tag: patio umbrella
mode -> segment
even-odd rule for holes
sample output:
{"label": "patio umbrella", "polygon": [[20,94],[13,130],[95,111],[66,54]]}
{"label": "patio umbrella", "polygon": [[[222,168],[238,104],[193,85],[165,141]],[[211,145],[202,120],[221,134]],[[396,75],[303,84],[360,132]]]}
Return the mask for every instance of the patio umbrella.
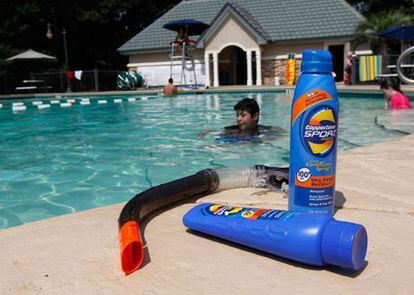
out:
{"label": "patio umbrella", "polygon": [[7,61],[18,60],[26,60],[45,59],[49,59],[54,60],[57,58],[55,57],[38,52],[31,49],[28,50],[19,54],[6,59]]}
{"label": "patio umbrella", "polygon": [[14,56],[5,59],[10,62],[9,70],[22,73],[25,72],[29,73],[31,79],[34,79],[33,73],[35,72],[42,71],[48,67],[50,63],[56,61],[56,57],[48,55],[35,51],[29,48],[28,50]]}
{"label": "patio umbrella", "polygon": [[390,37],[390,38],[402,41],[409,41],[414,42],[414,26],[395,26],[388,29],[384,30],[383,30],[377,33],[378,36],[386,37]]}
{"label": "patio umbrella", "polygon": [[209,27],[209,25],[197,20],[184,18],[185,19],[177,19],[170,21],[163,26],[163,28],[178,32],[182,30],[187,33],[187,36],[200,35]]}

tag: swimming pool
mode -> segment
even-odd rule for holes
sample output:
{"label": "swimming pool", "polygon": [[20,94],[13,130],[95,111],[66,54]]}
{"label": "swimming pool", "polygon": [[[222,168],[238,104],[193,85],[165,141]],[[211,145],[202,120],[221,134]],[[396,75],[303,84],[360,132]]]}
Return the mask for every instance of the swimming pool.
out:
{"label": "swimming pool", "polygon": [[[30,100],[24,100],[27,110],[14,112],[9,108],[12,102],[1,101],[9,106],[0,110],[0,168],[0,229],[50,217],[125,201],[149,187],[189,175],[207,168],[247,166],[257,164],[273,166],[289,165],[289,132],[291,94],[264,92],[260,93],[222,93],[218,94],[182,95],[172,98],[135,96],[136,101],[128,97],[91,97],[90,104],[80,104],[80,98],[64,107],[54,103],[47,108],[40,109]],[[340,99],[339,138],[339,149],[343,150],[359,146],[400,137],[401,133],[385,130],[375,125],[374,118],[384,113],[382,98],[344,97]],[[214,144],[214,132],[204,137],[197,136],[199,131],[205,129],[220,130],[223,126],[234,124],[233,106],[240,98],[249,96],[257,100],[262,108],[261,123],[267,125],[276,125],[288,130],[283,137],[260,143],[245,143],[221,145]],[[51,100],[44,98],[43,105]],[[62,98],[59,103],[67,100]]]}

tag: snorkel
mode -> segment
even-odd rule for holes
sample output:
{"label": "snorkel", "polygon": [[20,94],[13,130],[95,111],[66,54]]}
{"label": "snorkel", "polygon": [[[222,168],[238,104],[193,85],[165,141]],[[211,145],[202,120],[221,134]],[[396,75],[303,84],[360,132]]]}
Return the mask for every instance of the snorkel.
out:
{"label": "snorkel", "polygon": [[229,189],[251,187],[263,187],[273,189],[283,190],[287,188],[289,173],[289,168],[281,168],[269,167],[262,165],[257,165],[249,167],[209,169],[201,170],[195,174],[163,184],[156,186],[138,194],[129,201],[123,208],[118,219],[121,263],[122,270],[127,275],[132,273],[138,269],[142,264],[144,260],[144,246],[145,242],[143,238],[144,223],[148,221],[148,217],[161,209],[165,209],[175,204],[218,191]]}

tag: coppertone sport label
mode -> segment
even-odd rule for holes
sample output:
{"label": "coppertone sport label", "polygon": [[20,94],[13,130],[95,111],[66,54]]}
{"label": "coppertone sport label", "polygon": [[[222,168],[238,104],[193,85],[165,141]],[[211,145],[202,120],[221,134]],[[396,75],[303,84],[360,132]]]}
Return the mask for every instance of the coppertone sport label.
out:
{"label": "coppertone sport label", "polygon": [[204,213],[205,214],[231,218],[242,217],[249,220],[278,220],[284,216],[288,212],[283,210],[265,209],[251,208],[239,207],[235,207],[223,205],[212,205],[205,208]]}
{"label": "coppertone sport label", "polygon": [[316,107],[308,113],[302,125],[302,144],[304,145],[308,152],[315,156],[321,157],[325,156],[332,151],[335,143],[336,137],[337,128],[335,116],[334,111],[331,107],[322,105],[323,106]]}
{"label": "coppertone sport label", "polygon": [[325,90],[318,89],[305,92],[297,98],[292,107],[292,130],[291,134],[293,142],[291,145],[291,168],[294,172],[294,187],[291,193],[295,194],[293,195],[294,206],[301,206],[309,208],[317,208],[333,206],[333,202],[335,183],[336,148],[337,134],[337,104],[333,104],[333,97]]}

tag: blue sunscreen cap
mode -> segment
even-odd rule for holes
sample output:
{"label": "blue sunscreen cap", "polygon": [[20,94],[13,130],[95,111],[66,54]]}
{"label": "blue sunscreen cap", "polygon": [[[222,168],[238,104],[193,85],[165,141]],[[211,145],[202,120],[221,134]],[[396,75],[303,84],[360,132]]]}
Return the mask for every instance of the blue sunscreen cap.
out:
{"label": "blue sunscreen cap", "polygon": [[322,257],[325,263],[341,267],[346,269],[359,270],[364,264],[367,247],[367,233],[365,229],[362,225],[346,222],[333,220],[329,221],[324,230],[322,237]]}
{"label": "blue sunscreen cap", "polygon": [[332,55],[329,51],[325,50],[304,50],[302,53],[302,57],[301,72],[326,72],[331,73],[333,70]]}

